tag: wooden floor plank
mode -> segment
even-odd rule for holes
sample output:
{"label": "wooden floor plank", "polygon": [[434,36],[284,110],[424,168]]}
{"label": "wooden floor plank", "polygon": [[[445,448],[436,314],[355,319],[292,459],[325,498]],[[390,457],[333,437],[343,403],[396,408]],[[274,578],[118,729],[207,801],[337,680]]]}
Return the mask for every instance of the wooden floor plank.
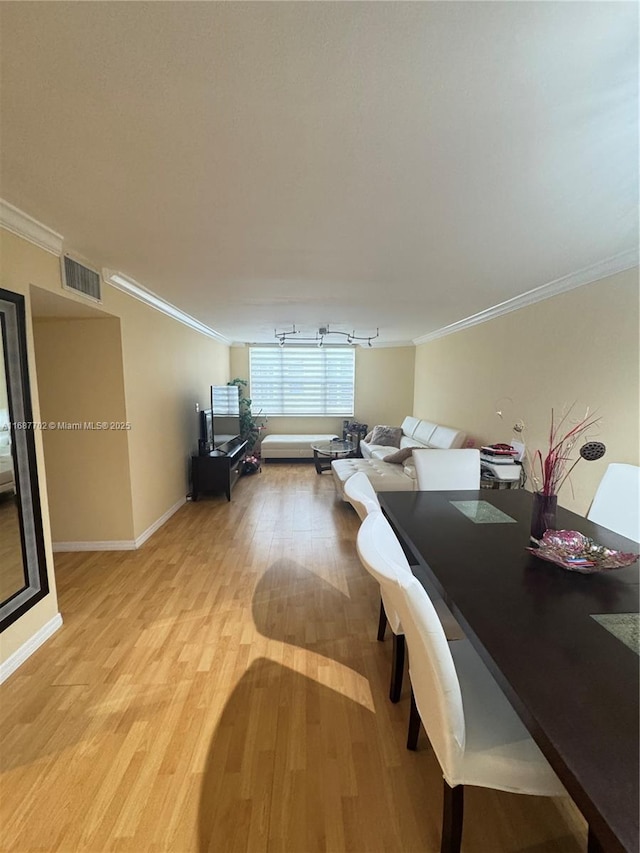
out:
{"label": "wooden floor plank", "polygon": [[[231,504],[217,495],[184,505],[138,552],[56,554],[56,576],[64,627],[0,688],[1,749],[0,849],[11,853],[97,851],[201,853],[314,853],[437,853],[440,835],[441,773],[424,741],[416,754],[405,750],[408,694],[395,706],[387,700],[391,644],[376,642],[379,590],[360,565],[354,548],[358,522],[351,507],[335,499],[332,478],[305,464],[276,464],[238,482]],[[571,803],[470,788],[466,802],[463,853],[578,853],[586,844],[585,824]]]}

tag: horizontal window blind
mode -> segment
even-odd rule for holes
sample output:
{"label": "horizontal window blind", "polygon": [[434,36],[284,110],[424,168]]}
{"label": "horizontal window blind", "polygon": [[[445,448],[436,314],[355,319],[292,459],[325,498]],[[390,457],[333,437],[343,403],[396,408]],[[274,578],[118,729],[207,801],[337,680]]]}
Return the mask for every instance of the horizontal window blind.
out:
{"label": "horizontal window blind", "polygon": [[215,415],[237,415],[239,412],[239,394],[237,385],[211,386],[212,408]]}
{"label": "horizontal window blind", "polygon": [[313,347],[291,346],[287,347],[253,347],[250,351],[250,392],[253,410],[269,415],[329,415],[350,416],[354,414],[354,392],[355,352],[352,347]]}

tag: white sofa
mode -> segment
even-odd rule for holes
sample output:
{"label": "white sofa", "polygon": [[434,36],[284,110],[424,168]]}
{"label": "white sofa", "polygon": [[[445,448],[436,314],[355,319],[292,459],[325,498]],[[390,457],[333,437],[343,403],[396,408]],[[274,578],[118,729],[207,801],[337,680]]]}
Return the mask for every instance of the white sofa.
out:
{"label": "white sofa", "polygon": [[[358,471],[363,471],[369,478],[376,491],[416,490],[417,486],[415,471],[411,455],[402,464],[385,462],[385,458],[395,453],[399,448],[382,445],[373,445],[363,439],[360,444],[363,459],[341,459],[333,461],[331,466],[337,493],[345,500],[344,485],[347,479]],[[407,415],[402,423],[401,428],[400,448],[420,447],[444,449],[462,448],[466,438],[466,433],[455,429],[412,417]]]}
{"label": "white sofa", "polygon": [[[458,430],[415,418],[407,415],[401,425],[402,432],[399,448],[418,447],[431,447],[441,449],[450,449],[462,447],[467,435]],[[371,445],[365,440],[361,440],[360,447],[363,458],[372,458],[382,460],[387,456],[395,453],[398,448],[384,445]]]}

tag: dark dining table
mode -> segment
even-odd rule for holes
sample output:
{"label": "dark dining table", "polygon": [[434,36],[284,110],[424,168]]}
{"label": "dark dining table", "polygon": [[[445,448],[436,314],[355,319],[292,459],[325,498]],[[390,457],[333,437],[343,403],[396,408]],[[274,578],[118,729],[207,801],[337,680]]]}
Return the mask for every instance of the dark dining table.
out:
{"label": "dark dining table", "polygon": [[[526,550],[529,543],[532,495],[524,490],[482,490],[458,492],[380,492],[381,507],[412,557],[414,575],[437,588],[590,825],[590,850],[638,852],[639,846],[639,658],[637,648],[617,623],[635,622],[639,601],[639,565],[592,574],[580,574],[543,560]],[[580,531],[606,547],[638,554],[638,544],[559,506],[556,529]]]}

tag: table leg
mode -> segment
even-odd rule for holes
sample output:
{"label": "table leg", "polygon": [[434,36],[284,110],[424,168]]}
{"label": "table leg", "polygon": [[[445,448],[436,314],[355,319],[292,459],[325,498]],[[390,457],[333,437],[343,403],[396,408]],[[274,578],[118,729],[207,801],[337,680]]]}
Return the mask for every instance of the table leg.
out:
{"label": "table leg", "polygon": [[589,826],[588,833],[588,838],[587,853],[604,853],[604,849],[600,843],[591,826]]}

